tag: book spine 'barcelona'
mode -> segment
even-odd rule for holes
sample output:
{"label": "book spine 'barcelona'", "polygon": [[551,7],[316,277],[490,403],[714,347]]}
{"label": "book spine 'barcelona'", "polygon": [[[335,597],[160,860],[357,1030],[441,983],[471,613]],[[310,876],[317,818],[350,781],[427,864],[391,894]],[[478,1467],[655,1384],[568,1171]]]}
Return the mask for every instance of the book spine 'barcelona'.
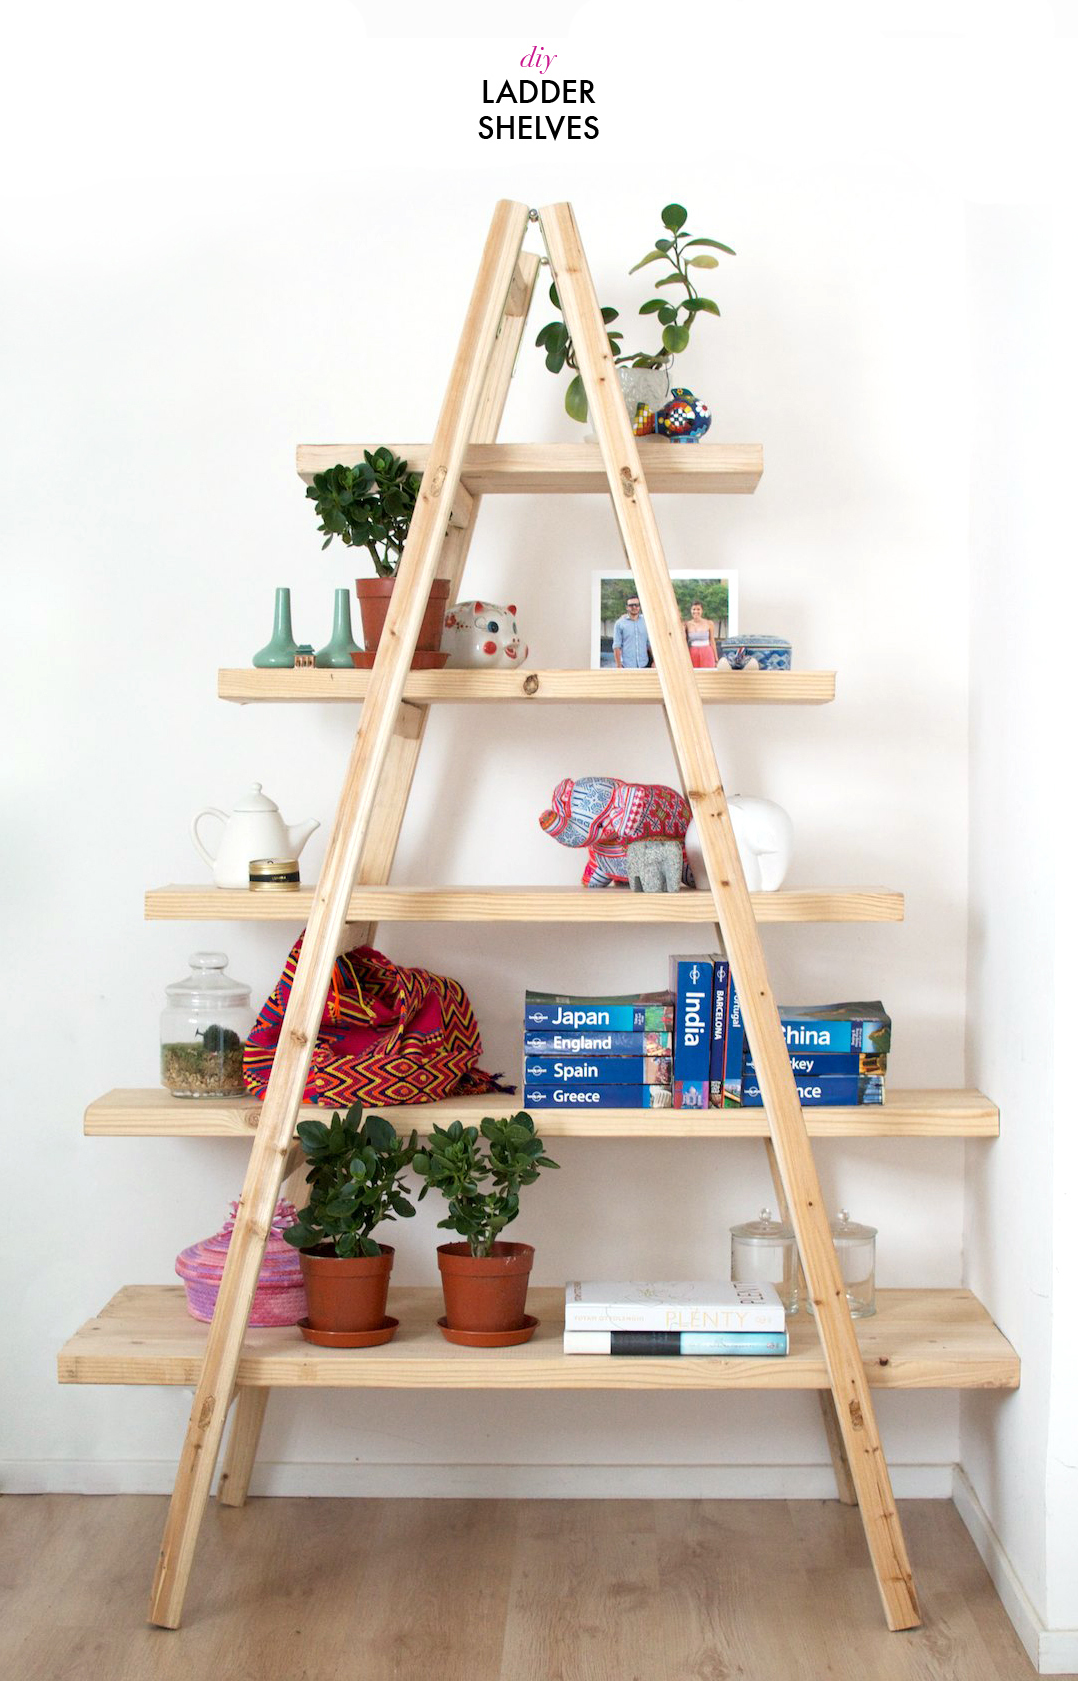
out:
{"label": "book spine 'barcelona'", "polygon": [[[885,1099],[885,1083],[883,1077],[855,1076],[808,1079],[795,1078],[799,1100],[803,1107],[882,1105]],[[755,1080],[746,1079],[743,1087],[742,1102],[744,1107],[760,1107],[763,1103],[762,1091]]]}
{"label": "book spine 'barcelona'", "polygon": [[524,1061],[524,1079],[526,1083],[551,1084],[580,1083],[631,1085],[671,1085],[671,1057],[567,1057],[526,1055]]}
{"label": "book spine 'barcelona'", "polygon": [[712,1024],[709,1077],[709,1107],[722,1107],[727,1043],[727,1024],[730,988],[730,969],[727,959],[716,956],[713,962]]}
{"label": "book spine 'barcelona'", "polygon": [[616,1108],[651,1109],[671,1107],[671,1092],[669,1086],[647,1085],[587,1084],[556,1084],[544,1085],[527,1083],[524,1088],[523,1101],[528,1109],[560,1107],[565,1108]]}
{"label": "book spine 'barcelona'", "polygon": [[564,1332],[563,1351],[567,1354],[607,1354],[617,1356],[681,1356],[762,1357],[785,1356],[788,1351],[788,1335],[785,1331],[773,1332],[680,1332],[616,1330],[604,1331]]}
{"label": "book spine 'barcelona'", "polygon": [[524,1032],[524,1049],[526,1053],[569,1056],[590,1055],[623,1057],[672,1056],[672,1032],[659,1030],[622,1031],[561,1033],[552,1031]]}
{"label": "book spine 'barcelona'", "polygon": [[675,996],[675,1012],[673,1066],[673,1095],[675,1108],[708,1108],[711,1047],[711,1017],[713,962],[709,956],[673,956],[670,961],[671,990]]}

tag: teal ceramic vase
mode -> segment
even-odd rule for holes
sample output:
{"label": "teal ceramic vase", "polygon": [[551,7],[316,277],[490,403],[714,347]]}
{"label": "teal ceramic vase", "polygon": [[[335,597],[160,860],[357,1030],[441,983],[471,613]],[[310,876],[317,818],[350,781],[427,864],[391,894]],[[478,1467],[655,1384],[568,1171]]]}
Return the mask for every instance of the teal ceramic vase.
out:
{"label": "teal ceramic vase", "polygon": [[257,668],[293,668],[297,650],[292,630],[290,596],[290,588],[277,588],[273,634],[270,641],[252,656],[252,664]]}
{"label": "teal ceramic vase", "polygon": [[321,668],[353,668],[352,654],[362,652],[353,638],[350,614],[349,592],[347,588],[338,588],[335,592],[335,603],[333,629],[330,641],[316,654],[315,665]]}

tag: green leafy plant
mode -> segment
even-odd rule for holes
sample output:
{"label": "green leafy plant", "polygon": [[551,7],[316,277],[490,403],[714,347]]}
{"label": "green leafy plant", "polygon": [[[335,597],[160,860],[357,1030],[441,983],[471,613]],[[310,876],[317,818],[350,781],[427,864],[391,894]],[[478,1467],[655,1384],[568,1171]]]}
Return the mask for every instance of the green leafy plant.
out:
{"label": "green leafy plant", "polygon": [[[546,1156],[530,1115],[522,1112],[503,1119],[483,1119],[480,1128],[455,1121],[447,1128],[433,1127],[427,1149],[415,1152],[412,1168],[425,1181],[418,1197],[421,1202],[429,1190],[438,1190],[448,1202],[448,1215],[438,1223],[440,1228],[451,1229],[467,1240],[472,1257],[487,1257],[500,1232],[518,1216],[520,1189],[535,1182],[543,1168],[555,1168],[559,1165]],[[479,1135],[490,1147],[484,1151]]]}
{"label": "green leafy plant", "polygon": [[367,548],[379,577],[394,577],[405,544],[421,482],[420,474],[409,471],[407,463],[383,445],[372,452],[364,451],[364,461],[350,467],[339,463],[315,476],[305,495],[315,502],[315,510],[321,521],[319,529],[326,534],[323,550],[337,535],[345,545]]}
{"label": "green leafy plant", "polygon": [[[715,269],[719,263],[714,251],[735,255],[731,247],[711,237],[693,235],[686,226],[687,210],[676,202],[662,208],[661,220],[664,230],[644,257],[629,270],[630,275],[656,262],[667,263],[672,271],[654,280],[656,296],[647,299],[638,312],[643,316],[655,316],[662,331],[658,350],[625,352],[621,348],[622,333],[608,333],[608,341],[615,364],[647,368],[664,367],[689,347],[692,329],[699,314],[721,315],[717,302],[698,293],[690,270]],[[563,319],[544,326],[535,342],[546,352],[546,366],[557,375],[566,366],[578,368],[571,339]],[[580,374],[575,372],[565,395],[565,408],[572,418],[583,422],[587,417],[587,400]],[[601,314],[607,327],[618,318],[618,310],[603,305]],[[550,288],[551,302],[560,309],[555,285]],[[664,289],[680,288],[685,296],[678,297]]]}
{"label": "green leafy plant", "polygon": [[335,1112],[329,1125],[317,1120],[299,1122],[297,1133],[311,1171],[306,1176],[311,1189],[308,1205],[299,1211],[298,1222],[283,1232],[284,1239],[299,1250],[330,1243],[338,1257],[377,1256],[383,1251],[370,1234],[384,1221],[415,1216],[402,1173],[413,1160],[418,1140],[415,1130],[405,1142],[386,1119],[375,1114],[364,1118],[361,1103],[351,1106],[344,1116]]}

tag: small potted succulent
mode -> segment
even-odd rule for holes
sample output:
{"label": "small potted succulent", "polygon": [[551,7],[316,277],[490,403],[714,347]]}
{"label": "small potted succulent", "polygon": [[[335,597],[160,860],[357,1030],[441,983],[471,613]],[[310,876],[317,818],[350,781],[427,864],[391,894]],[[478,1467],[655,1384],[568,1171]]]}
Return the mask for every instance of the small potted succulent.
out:
{"label": "small potted succulent", "polygon": [[395,1250],[375,1240],[372,1234],[382,1222],[415,1215],[402,1174],[416,1153],[417,1133],[404,1142],[384,1117],[364,1114],[357,1102],[343,1115],[335,1112],[329,1125],[317,1120],[301,1121],[296,1130],[309,1167],[310,1201],[299,1211],[297,1222],[282,1233],[286,1241],[299,1250],[309,1314],[299,1325],[305,1339],[326,1346],[369,1346],[390,1340],[399,1322],[386,1316],[388,1286]]}
{"label": "small potted succulent", "polygon": [[412,1166],[424,1183],[418,1198],[421,1202],[429,1190],[438,1190],[448,1203],[448,1213],[438,1226],[460,1233],[464,1241],[440,1245],[437,1253],[447,1314],[438,1322],[448,1340],[472,1346],[503,1346],[528,1341],[538,1322],[525,1314],[528,1280],[534,1256],[532,1245],[499,1240],[499,1234],[519,1215],[519,1190],[536,1181],[542,1169],[559,1166],[546,1156],[530,1115],[522,1112],[503,1119],[484,1119],[479,1128],[453,1121],[448,1128],[432,1127],[428,1146],[415,1153]]}
{"label": "small potted succulent", "polygon": [[[421,482],[420,474],[409,470],[407,462],[382,445],[351,467],[340,463],[315,476],[305,495],[314,502],[326,548],[336,535],[345,546],[366,548],[374,565],[376,577],[356,580],[355,587],[361,610],[365,648],[352,656],[354,664],[366,668],[372,666],[393,590],[396,573],[412,519]],[[448,580],[435,580],[422,623],[413,668],[440,668],[448,657],[439,650],[449,591]]]}
{"label": "small potted succulent", "polygon": [[[655,294],[641,305],[639,315],[656,317],[662,330],[660,343],[654,351],[623,351],[621,331],[609,329],[620,313],[609,305],[601,308],[611,353],[617,368],[630,416],[635,419],[638,403],[647,403],[653,410],[665,403],[670,384],[668,371],[675,356],[688,349],[692,330],[701,314],[720,316],[718,303],[698,292],[693,271],[717,268],[716,251],[735,256],[731,247],[709,236],[693,235],[686,226],[688,212],[677,202],[666,205],[659,214],[664,230],[629,274],[656,262],[670,267],[654,280]],[[565,395],[565,410],[572,418],[583,423],[588,417],[587,400],[567,326],[561,318],[542,328],[535,342],[545,353],[546,368],[558,375],[566,365],[574,372]],[[550,287],[550,302],[561,309],[555,285]]]}

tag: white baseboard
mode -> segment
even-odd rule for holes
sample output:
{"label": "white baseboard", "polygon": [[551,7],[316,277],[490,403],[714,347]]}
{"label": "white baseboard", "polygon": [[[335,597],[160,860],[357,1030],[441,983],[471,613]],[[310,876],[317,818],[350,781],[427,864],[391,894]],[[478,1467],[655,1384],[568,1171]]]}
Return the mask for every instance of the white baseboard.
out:
{"label": "white baseboard", "polygon": [[1070,1675],[1078,1673],[1078,1630],[1049,1630],[1042,1622],[973,1487],[962,1468],[957,1465],[954,1469],[954,1503],[987,1569],[1007,1613],[1031,1661],[1040,1675]]}
{"label": "white baseboard", "polygon": [[[250,1491],[255,1495],[314,1497],[485,1498],[594,1498],[829,1499],[836,1494],[830,1465],[608,1465],[373,1464],[302,1462],[266,1462],[255,1466]],[[7,1493],[171,1493],[175,1472],[174,1461],[43,1461],[7,1461],[0,1465],[0,1485]],[[949,1464],[890,1465],[895,1493],[901,1498],[951,1498],[953,1467]]]}

